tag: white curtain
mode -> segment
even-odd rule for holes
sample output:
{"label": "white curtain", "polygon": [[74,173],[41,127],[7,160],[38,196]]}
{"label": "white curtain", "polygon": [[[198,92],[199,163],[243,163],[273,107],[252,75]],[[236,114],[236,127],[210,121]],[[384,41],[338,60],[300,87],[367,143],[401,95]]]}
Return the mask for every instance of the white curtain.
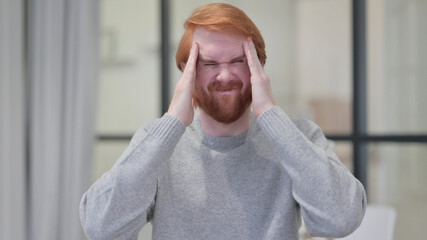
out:
{"label": "white curtain", "polygon": [[90,179],[90,167],[94,125],[98,55],[98,2],[94,0],[35,0],[29,1],[28,12],[28,47],[29,65],[28,78],[31,91],[30,98],[30,146],[29,150],[30,168],[30,193],[30,215],[29,238],[37,240],[57,239],[72,240],[84,238],[79,219],[78,210],[79,203],[82,193],[87,189]]}
{"label": "white curtain", "polygon": [[26,180],[25,175],[25,164],[26,160],[25,151],[25,104],[24,69],[23,12],[23,5],[22,0],[0,0],[0,239],[11,239],[24,240],[26,237],[25,233],[26,225],[25,214],[26,210],[25,185]]}
{"label": "white curtain", "polygon": [[0,239],[68,240],[85,239],[79,220],[78,210],[80,197],[90,184],[90,179],[94,133],[95,104],[98,67],[98,40],[99,4],[97,0],[28,0],[25,7],[22,0],[1,0],[0,15],[1,97],[0,146],[1,166]]}

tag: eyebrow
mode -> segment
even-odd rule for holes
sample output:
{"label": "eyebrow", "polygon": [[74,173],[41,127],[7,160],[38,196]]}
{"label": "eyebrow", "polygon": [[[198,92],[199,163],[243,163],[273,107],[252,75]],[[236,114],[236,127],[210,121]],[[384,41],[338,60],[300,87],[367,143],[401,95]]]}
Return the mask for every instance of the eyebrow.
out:
{"label": "eyebrow", "polygon": [[[205,63],[218,63],[217,61],[207,58],[202,57],[204,56],[199,55],[198,60]],[[227,62],[227,63],[229,62],[233,62],[233,61],[245,59],[245,55],[243,53],[243,55],[236,57]]]}

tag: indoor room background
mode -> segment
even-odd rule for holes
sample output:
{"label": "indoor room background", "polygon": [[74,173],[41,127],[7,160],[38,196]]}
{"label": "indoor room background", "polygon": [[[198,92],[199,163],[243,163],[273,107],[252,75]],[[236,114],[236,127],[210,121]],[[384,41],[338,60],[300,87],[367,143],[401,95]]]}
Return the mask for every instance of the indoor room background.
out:
{"label": "indoor room background", "polygon": [[[365,34],[365,46],[355,42],[354,10],[352,0],[229,0],[224,2],[240,7],[255,22],[265,39],[267,58],[265,69],[271,80],[272,89],[277,103],[293,118],[307,118],[317,123],[334,145],[337,155],[366,187],[369,204],[390,206],[397,210],[395,240],[426,239],[425,228],[427,224],[427,136],[427,30],[423,26],[427,21],[427,0],[368,0],[364,11],[366,23],[362,30]],[[163,116],[181,74],[175,65],[175,52],[184,30],[183,22],[197,6],[216,1],[194,0],[100,0],[85,10],[86,21],[98,21],[94,24],[80,23],[77,16],[71,24],[59,23],[71,30],[75,23],[86,30],[77,34],[64,34],[60,39],[91,37],[81,54],[88,54],[87,58],[77,59],[75,65],[87,69],[83,74],[89,75],[90,82],[81,80],[74,93],[68,96],[71,110],[81,106],[80,114],[91,113],[70,123],[68,134],[59,124],[40,136],[50,140],[49,131],[59,139],[72,135],[75,121],[89,122],[77,137],[86,138],[85,144],[79,151],[85,154],[73,156],[82,160],[78,165],[68,164],[63,156],[70,143],[65,141],[52,162],[34,162],[31,156],[40,148],[48,154],[56,145],[34,147],[38,133],[30,123],[37,112],[48,118],[50,111],[36,107],[37,92],[31,89],[40,87],[31,76],[38,73],[37,66],[49,69],[49,65],[37,64],[44,58],[34,59],[39,45],[31,48],[31,41],[55,38],[54,33],[47,31],[37,35],[30,24],[32,9],[37,8],[37,1],[2,1],[0,16],[1,83],[0,88],[0,150],[1,162],[0,239],[86,239],[79,224],[78,213],[78,198],[89,186],[111,168],[128,144],[132,135],[142,123]],[[139,239],[151,239],[151,223],[142,229]],[[23,47],[14,52],[7,44],[16,44],[17,38]],[[24,27],[18,32],[9,24],[16,20]],[[47,190],[42,183],[53,180],[59,182]],[[47,212],[37,207],[41,203],[53,205]],[[75,195],[68,197],[62,191],[72,187]],[[73,5],[64,0],[64,16]],[[61,115],[61,123],[77,114]],[[70,67],[58,76],[68,76],[74,65]],[[43,169],[37,174],[32,173],[37,166]],[[92,100],[77,102],[85,96]],[[21,14],[16,16],[8,8],[13,9]],[[74,11],[79,12],[83,8],[76,5]],[[44,171],[54,175],[44,178]],[[80,76],[66,78],[72,82]],[[53,105],[61,112],[62,105]],[[78,55],[71,50],[62,52]],[[60,88],[74,88],[66,84]],[[79,146],[79,142],[72,142],[72,146]],[[79,179],[76,187],[73,179]]]}

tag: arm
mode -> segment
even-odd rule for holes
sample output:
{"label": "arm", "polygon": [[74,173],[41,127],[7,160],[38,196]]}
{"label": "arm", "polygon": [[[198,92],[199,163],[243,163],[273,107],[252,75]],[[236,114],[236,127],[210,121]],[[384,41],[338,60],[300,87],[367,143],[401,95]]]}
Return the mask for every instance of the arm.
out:
{"label": "arm", "polygon": [[366,197],[364,189],[360,182],[351,174],[339,160],[329,145],[327,140],[320,129],[315,124],[306,122],[297,127],[281,109],[275,105],[269,79],[258,59],[253,41],[249,38],[243,45],[251,75],[253,106],[253,111],[261,128],[268,138],[278,160],[292,179],[293,198],[300,204],[302,215],[309,233],[313,236],[341,237],[349,234],[359,226],[364,215],[366,204]]}
{"label": "arm", "polygon": [[82,225],[89,239],[130,239],[134,236],[137,236],[140,230],[149,219],[153,208],[157,185],[157,178],[160,175],[185,129],[185,125],[177,119],[169,114],[165,114],[162,118],[157,121],[149,130],[142,128],[135,134],[129,146],[111,170],[106,173],[83,195],[80,206],[80,214]]}
{"label": "arm", "polygon": [[366,206],[366,197],[364,189],[361,184],[338,159],[319,127],[310,121],[298,122],[298,128],[279,107],[274,107],[263,113],[257,120],[268,138],[278,160],[292,180],[293,197],[299,204],[308,233],[313,236],[334,237],[343,237],[354,231],[360,224],[363,218]]}
{"label": "arm", "polygon": [[157,189],[157,180],[165,167],[187,126],[192,122],[194,114],[192,99],[194,88],[195,66],[198,53],[198,46],[195,42],[191,49],[187,65],[180,80],[178,81],[172,101],[168,112],[151,127],[143,127],[134,136],[129,146],[111,170],[106,173],[83,195],[80,206],[80,216],[83,227],[88,237],[93,240],[98,239],[127,239],[136,238],[141,228],[152,217]]}

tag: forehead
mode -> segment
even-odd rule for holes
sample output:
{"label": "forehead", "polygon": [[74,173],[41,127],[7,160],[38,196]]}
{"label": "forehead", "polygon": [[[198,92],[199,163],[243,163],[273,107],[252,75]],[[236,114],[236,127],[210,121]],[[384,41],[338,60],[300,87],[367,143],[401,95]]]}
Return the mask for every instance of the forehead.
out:
{"label": "forehead", "polygon": [[238,57],[244,56],[243,45],[244,38],[240,36],[232,34],[228,34],[211,31],[204,28],[196,28],[195,32],[194,30],[193,41],[198,42],[199,46],[199,56],[205,59],[221,62],[226,62]]}

